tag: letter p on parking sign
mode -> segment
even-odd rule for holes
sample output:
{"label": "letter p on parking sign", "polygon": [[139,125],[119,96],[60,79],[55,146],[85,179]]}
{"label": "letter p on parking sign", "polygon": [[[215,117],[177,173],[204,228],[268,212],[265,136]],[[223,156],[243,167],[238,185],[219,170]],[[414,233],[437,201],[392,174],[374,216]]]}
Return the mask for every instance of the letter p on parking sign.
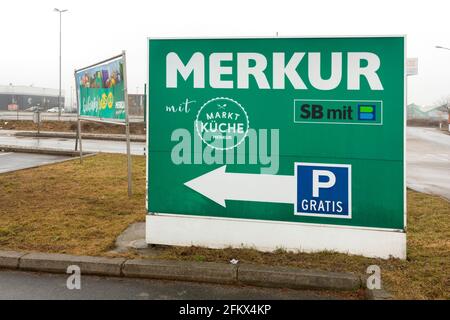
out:
{"label": "letter p on parking sign", "polygon": [[352,193],[351,184],[352,178],[351,165],[335,164],[297,163],[295,163],[295,169],[297,188],[297,193],[295,209],[295,215],[304,216],[308,216],[352,219]]}

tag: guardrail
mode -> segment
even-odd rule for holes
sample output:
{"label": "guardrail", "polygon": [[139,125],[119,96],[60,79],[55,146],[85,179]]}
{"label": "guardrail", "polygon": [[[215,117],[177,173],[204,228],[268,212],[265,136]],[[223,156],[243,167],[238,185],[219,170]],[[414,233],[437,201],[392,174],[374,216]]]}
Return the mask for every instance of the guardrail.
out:
{"label": "guardrail", "polygon": [[[32,121],[34,112],[28,112],[4,111],[0,111],[0,120],[25,120]],[[41,121],[49,121],[53,120],[54,121],[58,120],[58,113],[41,112]],[[62,121],[77,121],[77,113],[62,113],[60,119]],[[144,116],[130,115],[130,122],[136,123],[139,122],[144,122]]]}

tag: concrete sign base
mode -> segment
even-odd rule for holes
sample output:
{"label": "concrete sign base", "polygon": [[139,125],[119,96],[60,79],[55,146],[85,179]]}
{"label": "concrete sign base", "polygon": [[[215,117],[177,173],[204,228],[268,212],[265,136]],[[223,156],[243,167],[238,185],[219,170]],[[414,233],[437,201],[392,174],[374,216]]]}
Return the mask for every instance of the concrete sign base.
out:
{"label": "concrete sign base", "polygon": [[350,227],[289,223],[278,223],[262,221],[238,219],[225,219],[157,214],[147,216],[146,223],[146,239],[148,244],[159,244],[181,246],[199,246],[219,249],[228,247],[239,248],[251,248],[268,252],[282,249],[290,251],[309,252],[332,251],[349,254],[361,255],[366,257],[387,259],[391,257],[395,258],[406,259],[406,236],[404,232],[388,230]]}

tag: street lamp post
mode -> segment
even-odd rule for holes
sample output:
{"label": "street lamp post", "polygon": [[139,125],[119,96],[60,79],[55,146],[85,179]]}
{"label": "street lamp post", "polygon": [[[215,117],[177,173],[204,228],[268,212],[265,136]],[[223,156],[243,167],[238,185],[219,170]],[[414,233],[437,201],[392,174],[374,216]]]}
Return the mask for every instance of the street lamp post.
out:
{"label": "street lamp post", "polygon": [[437,45],[437,46],[434,47],[438,49],[450,50],[450,48],[445,47]]}
{"label": "street lamp post", "polygon": [[60,22],[59,43],[59,86],[58,105],[58,120],[60,120],[61,114],[61,56],[62,48],[61,50],[62,44],[62,13],[69,11],[66,9],[61,10],[57,8],[55,8],[54,11],[59,13]]}

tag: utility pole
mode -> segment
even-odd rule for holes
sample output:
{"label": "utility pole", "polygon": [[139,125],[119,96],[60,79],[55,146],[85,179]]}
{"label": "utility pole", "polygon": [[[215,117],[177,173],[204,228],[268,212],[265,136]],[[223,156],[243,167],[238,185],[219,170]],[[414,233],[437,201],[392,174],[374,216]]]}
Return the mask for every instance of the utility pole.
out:
{"label": "utility pole", "polygon": [[61,10],[55,7],[54,11],[59,13],[59,27],[60,25],[59,32],[59,86],[58,105],[58,120],[60,120],[61,114],[61,91],[62,93],[61,86],[61,71],[62,65],[61,67],[62,49],[62,13],[69,11],[66,9]]}

